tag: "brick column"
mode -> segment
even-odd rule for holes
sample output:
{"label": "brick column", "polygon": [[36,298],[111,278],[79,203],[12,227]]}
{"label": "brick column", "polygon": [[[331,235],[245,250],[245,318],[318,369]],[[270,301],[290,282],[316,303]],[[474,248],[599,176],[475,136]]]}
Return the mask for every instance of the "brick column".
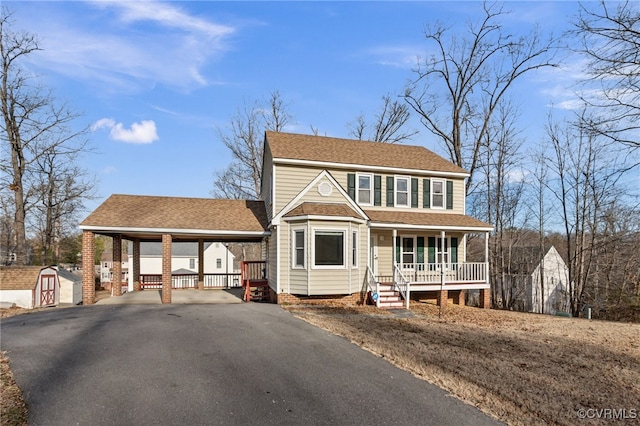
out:
{"label": "brick column", "polygon": [[122,288],[122,238],[120,234],[112,236],[113,245],[113,249],[112,284],[112,296],[120,296],[122,293],[121,286]]}
{"label": "brick column", "polygon": [[90,305],[95,303],[95,241],[93,232],[87,231],[83,231],[82,238],[82,297],[84,305]]}
{"label": "brick column", "polygon": [[133,277],[133,281],[134,291],[141,291],[140,278],[140,239],[134,238],[132,243],[133,247],[133,264],[129,266],[132,268]]}
{"label": "brick column", "polygon": [[438,291],[438,299],[437,301],[438,305],[442,305],[443,308],[446,307],[446,306],[448,302],[448,290],[441,290],[443,291]]}
{"label": "brick column", "polygon": [[490,289],[480,289],[479,294],[479,307],[485,309],[490,309],[491,305],[491,300]]}
{"label": "brick column", "polygon": [[163,304],[171,304],[172,281],[171,279],[172,267],[171,263],[172,253],[172,236],[169,234],[162,234],[162,290],[161,299]]}
{"label": "brick column", "polygon": [[464,306],[465,304],[465,290],[458,290],[454,296],[454,303],[460,305]]}
{"label": "brick column", "polygon": [[204,240],[199,238],[198,243],[198,278],[197,289],[204,289]]}

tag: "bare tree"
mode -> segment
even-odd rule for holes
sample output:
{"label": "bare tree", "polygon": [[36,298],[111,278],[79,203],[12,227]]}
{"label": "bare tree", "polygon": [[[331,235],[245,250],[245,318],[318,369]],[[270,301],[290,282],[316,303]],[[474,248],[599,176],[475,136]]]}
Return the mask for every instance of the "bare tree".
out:
{"label": "bare tree", "polygon": [[[80,204],[91,188],[85,185],[78,191],[78,167],[72,173],[65,168],[74,164],[78,154],[86,149],[86,142],[81,140],[87,130],[74,131],[72,124],[79,116],[70,110],[66,104],[57,103],[49,90],[43,87],[36,77],[25,72],[20,66],[20,60],[39,49],[36,37],[28,33],[18,33],[11,30],[11,12],[3,6],[0,22],[0,53],[2,61],[2,80],[0,84],[0,107],[2,111],[0,126],[3,153],[0,165],[2,172],[2,188],[8,188],[13,192],[14,210],[13,229],[15,240],[16,264],[27,264],[27,232],[29,213],[57,216],[54,212],[59,206],[44,203],[46,199],[60,198],[64,186],[53,187],[42,184],[45,174],[60,179],[60,173],[66,177],[68,188],[70,181],[76,190],[65,195],[65,206]],[[43,170],[47,157],[56,159],[55,164],[50,164]],[[35,211],[37,205],[41,210]],[[33,216],[32,221],[39,220]]]}
{"label": "bare tree", "polygon": [[613,243],[603,235],[603,214],[611,209],[627,192],[621,183],[621,179],[629,169],[625,164],[626,156],[620,154],[608,139],[584,126],[586,110],[574,120],[558,123],[550,119],[547,131],[552,151],[547,160],[550,175],[550,189],[558,205],[565,241],[565,255],[569,272],[569,287],[571,310],[575,317],[583,310],[590,280],[594,278],[596,270],[598,249],[604,244]]}
{"label": "bare tree", "polygon": [[[350,135],[360,140],[366,140],[378,142],[393,143],[400,143],[409,140],[418,133],[416,130],[411,130],[406,127],[410,117],[410,111],[408,105],[397,100],[392,100],[391,96],[388,94],[382,97],[382,104],[379,110],[375,115],[372,124],[368,126],[365,116],[361,114],[355,118],[353,122],[349,123],[347,126],[350,130]],[[367,131],[371,128],[370,132]]]}
{"label": "bare tree", "polygon": [[426,30],[425,37],[433,54],[420,61],[414,71],[416,78],[405,87],[405,99],[418,115],[423,125],[444,143],[452,162],[471,172],[465,188],[468,195],[471,191],[482,147],[486,142],[492,117],[497,107],[514,83],[524,75],[540,68],[554,66],[553,57],[555,52],[554,39],[543,40],[536,29],[524,36],[516,36],[504,31],[499,19],[507,13],[497,6],[484,3],[484,16],[476,23],[469,23],[467,35],[461,36],[449,36],[449,29],[438,23]]}
{"label": "bare tree", "polygon": [[581,43],[580,52],[588,58],[587,72],[589,77],[585,82],[585,92],[581,97],[594,111],[594,115],[585,123],[591,126],[591,130],[605,137],[635,148],[640,148],[640,55],[640,8],[637,2],[612,3],[601,0],[596,7],[591,8],[591,4],[581,4],[572,35],[579,36]]}
{"label": "bare tree", "polygon": [[282,99],[278,91],[271,94],[264,107],[257,102],[246,103],[239,109],[226,128],[218,128],[218,136],[223,143],[231,152],[233,160],[227,168],[217,173],[214,180],[213,196],[238,199],[245,198],[254,199],[259,197],[262,177],[262,166],[264,146],[264,130],[279,132],[293,119],[287,111],[287,106]]}

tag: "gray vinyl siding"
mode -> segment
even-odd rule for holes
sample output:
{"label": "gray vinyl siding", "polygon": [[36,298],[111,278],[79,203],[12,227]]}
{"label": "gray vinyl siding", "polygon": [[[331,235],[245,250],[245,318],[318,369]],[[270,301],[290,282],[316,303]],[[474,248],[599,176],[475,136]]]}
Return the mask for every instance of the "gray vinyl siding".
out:
{"label": "gray vinyl siding", "polygon": [[261,193],[261,199],[264,201],[266,210],[267,218],[270,222],[273,216],[272,193],[272,174],[273,164],[271,154],[269,150],[265,148],[264,159],[262,180]]}
{"label": "gray vinyl siding", "polygon": [[[277,291],[277,284],[280,280],[281,283],[281,274],[277,267],[278,250],[277,241],[277,234],[275,233],[269,237],[267,251],[268,249],[268,267],[267,265],[269,286],[275,291]],[[276,232],[280,232],[279,230]]]}

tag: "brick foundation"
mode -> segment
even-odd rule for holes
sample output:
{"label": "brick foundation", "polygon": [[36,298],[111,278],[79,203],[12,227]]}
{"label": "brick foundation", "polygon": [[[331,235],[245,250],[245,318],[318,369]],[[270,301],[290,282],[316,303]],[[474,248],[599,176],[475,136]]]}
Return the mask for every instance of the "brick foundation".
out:
{"label": "brick foundation", "polygon": [[479,290],[479,307],[485,309],[490,309],[491,307],[491,300],[490,289],[483,289]]}
{"label": "brick foundation", "polygon": [[94,271],[95,259],[95,247],[94,234],[89,231],[83,231],[82,238],[82,297],[84,306],[85,305],[95,304],[95,275]]}
{"label": "brick foundation", "polygon": [[453,293],[453,303],[459,305],[464,306],[465,304],[465,290],[458,290],[456,291],[450,291],[450,293]]}
{"label": "brick foundation", "polygon": [[296,295],[285,293],[276,294],[271,289],[271,300],[278,304],[319,304],[334,303],[349,306],[362,305],[366,300],[366,293],[359,292],[347,295],[324,295],[312,296]]}
{"label": "brick foundation", "polygon": [[448,302],[448,290],[441,290],[443,291],[438,291],[437,302],[437,304],[442,306],[443,310],[447,306]]}

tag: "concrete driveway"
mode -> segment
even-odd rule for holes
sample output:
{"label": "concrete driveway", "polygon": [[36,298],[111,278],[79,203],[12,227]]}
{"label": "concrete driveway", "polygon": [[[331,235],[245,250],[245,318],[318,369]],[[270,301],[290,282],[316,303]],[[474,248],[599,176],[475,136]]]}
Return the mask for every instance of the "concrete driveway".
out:
{"label": "concrete driveway", "polygon": [[[243,303],[242,298],[243,288],[232,288],[228,289],[206,289],[202,290],[190,289],[172,289],[172,304],[216,304],[221,303],[225,304],[232,303]],[[125,293],[120,296],[112,296],[98,301],[97,305],[125,305],[148,304],[162,304],[161,295],[161,290],[151,289],[147,289],[142,291],[129,292]]]}
{"label": "concrete driveway", "polygon": [[294,425],[391,424],[424,425],[488,425],[497,423],[474,408],[454,399],[438,388],[418,379],[347,341],[297,319],[276,305],[248,303],[236,305],[125,305],[84,306],[46,311],[6,319],[1,322],[2,349],[7,351],[16,380],[24,392],[30,414],[29,425],[237,425],[260,424]]}

